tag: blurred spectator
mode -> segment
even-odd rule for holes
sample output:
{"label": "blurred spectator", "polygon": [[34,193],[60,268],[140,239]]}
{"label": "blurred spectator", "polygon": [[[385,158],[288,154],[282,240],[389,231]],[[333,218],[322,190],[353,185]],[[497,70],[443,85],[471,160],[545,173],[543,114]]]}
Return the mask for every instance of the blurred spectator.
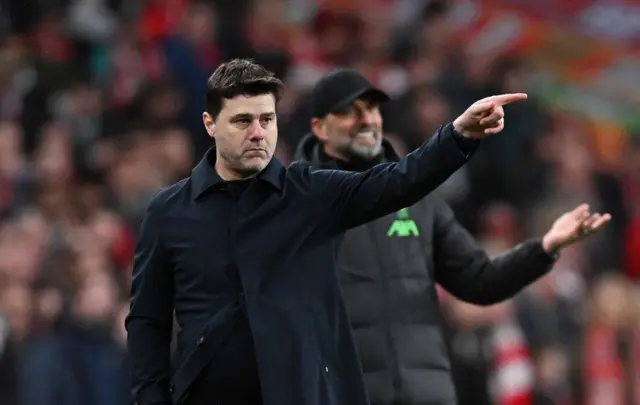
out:
{"label": "blurred spectator", "polygon": [[624,246],[625,252],[625,268],[627,275],[636,280],[640,277],[640,136],[635,136],[632,141],[625,157],[625,162],[623,182],[624,195],[629,221],[625,236],[626,241]]}
{"label": "blurred spectator", "polygon": [[534,356],[535,368],[536,372],[535,381],[536,386],[533,396],[533,404],[538,405],[569,405],[574,403],[571,382],[568,377],[571,371],[570,364],[570,359],[565,350],[561,347],[550,344],[541,348]]}
{"label": "blurred spectator", "polygon": [[[533,370],[531,356],[526,337],[517,321],[514,305],[511,300],[485,308],[469,304],[445,294],[442,303],[445,309],[445,314],[450,323],[452,366],[459,404],[501,404],[505,405],[531,403],[533,392]],[[494,203],[488,208],[483,216],[483,232],[479,240],[490,257],[494,257],[512,247],[520,238],[519,232],[514,222],[515,218],[513,208],[504,204]]]}
{"label": "blurred spectator", "polygon": [[184,14],[180,25],[175,34],[168,37],[163,41],[163,51],[168,70],[172,78],[182,87],[184,98],[184,112],[181,123],[184,127],[188,129],[194,141],[196,159],[200,158],[209,146],[207,138],[202,127],[201,114],[203,110],[203,87],[210,74],[221,61],[221,52],[215,40],[218,16],[215,11],[208,3],[200,2],[190,5]]}
{"label": "blurred spectator", "polygon": [[258,2],[254,2],[247,15],[245,24],[246,30],[244,37],[247,49],[246,56],[253,58],[255,61],[274,73],[281,78],[287,77],[290,64],[290,56],[287,51],[287,31],[282,16],[285,15],[286,2],[282,0],[265,0]]}
{"label": "blurred spectator", "polygon": [[10,212],[15,208],[27,202],[29,197],[29,183],[28,178],[29,172],[27,162],[22,153],[22,142],[23,140],[21,128],[14,122],[6,121],[0,123],[0,213],[6,213]]}
{"label": "blurred spectator", "polygon": [[[287,163],[309,125],[306,93],[320,76],[339,64],[357,69],[395,97],[383,110],[387,134],[398,154],[405,154],[472,101],[498,92],[529,91],[529,101],[507,107],[506,131],[484,143],[472,161],[437,190],[454,209],[458,219],[494,253],[530,235],[541,235],[559,213],[586,201],[594,211],[610,212],[614,219],[605,232],[583,244],[566,249],[551,274],[506,304],[482,310],[442,297],[462,405],[514,401],[513,392],[529,392],[525,404],[640,403],[640,395],[630,388],[640,387],[640,357],[635,357],[640,320],[638,290],[628,281],[640,278],[640,136],[610,122],[616,111],[637,110],[626,93],[613,102],[592,101],[591,86],[604,74],[607,61],[628,62],[623,45],[589,46],[586,38],[568,41],[584,55],[578,63],[565,62],[572,51],[563,49],[536,61],[535,52],[547,43],[563,42],[546,36],[557,27],[574,29],[578,23],[567,21],[590,2],[545,2],[544,13],[510,13],[511,7],[535,7],[536,2],[483,2],[427,0],[253,0],[79,0],[65,1],[7,0],[0,4],[0,345],[0,402],[10,405],[111,404],[127,402],[122,318],[126,312],[132,251],[141,217],[153,192],[186,176],[210,143],[202,128],[203,90],[210,72],[224,59],[237,56],[252,57],[282,77],[287,85],[279,113],[280,141],[276,156]],[[587,106],[594,116],[562,109],[548,100],[566,93],[571,106]],[[564,88],[564,73],[576,78],[579,85]],[[555,15],[556,23],[536,25],[542,15]],[[550,71],[548,58],[560,60],[560,68]],[[523,356],[499,355],[512,349]]]}
{"label": "blurred spectator", "polygon": [[452,323],[451,336],[451,351],[453,372],[459,404],[502,404],[506,405],[526,403],[530,403],[533,393],[533,369],[526,340],[512,314],[512,302],[501,303],[488,308],[481,308],[452,298],[447,307],[447,315]]}
{"label": "blurred spectator", "polygon": [[[538,202],[533,210],[547,210],[551,207],[563,211],[578,201],[588,203],[595,209],[610,213],[618,218],[609,229],[589,242],[588,254],[591,274],[597,273],[598,269],[619,268],[621,264],[621,242],[620,237],[624,230],[624,219],[620,223],[620,217],[626,218],[622,197],[620,180],[608,173],[600,173],[595,170],[591,152],[586,141],[588,126],[578,118],[559,117],[544,140],[546,171],[538,177],[543,180],[536,198],[532,197],[528,200]],[[544,204],[538,204],[542,199]]]}
{"label": "blurred spectator", "polygon": [[636,379],[638,368],[636,350],[640,347],[633,329],[629,327],[629,322],[632,316],[629,287],[619,275],[612,275],[601,279],[596,283],[592,294],[582,349],[581,366],[583,377],[582,395],[586,404],[596,404],[609,403],[613,404],[636,403],[640,399],[637,395],[637,384]]}
{"label": "blurred spectator", "polygon": [[107,91],[108,105],[112,108],[117,110],[126,109],[147,82],[158,78],[164,73],[164,61],[156,38],[151,34],[145,34],[153,38],[145,38],[144,25],[141,29],[135,21],[127,21],[121,26],[113,43],[96,47],[92,55],[91,66],[93,73]]}

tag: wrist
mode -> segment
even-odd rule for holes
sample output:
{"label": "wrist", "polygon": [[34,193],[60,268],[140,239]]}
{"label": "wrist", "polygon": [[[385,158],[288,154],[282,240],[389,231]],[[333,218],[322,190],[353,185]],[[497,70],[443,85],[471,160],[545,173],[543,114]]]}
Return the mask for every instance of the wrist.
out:
{"label": "wrist", "polygon": [[454,120],[452,124],[454,131],[464,138],[472,140],[476,140],[478,139],[474,134],[470,132],[456,119],[457,120]]}
{"label": "wrist", "polygon": [[455,132],[456,132],[463,137],[468,138],[467,134],[466,136],[465,134],[463,126],[458,122],[458,119],[457,119],[453,121],[452,125]]}
{"label": "wrist", "polygon": [[556,242],[554,242],[552,238],[547,234],[542,239],[542,244],[543,250],[549,254],[553,254],[558,253],[561,248]]}

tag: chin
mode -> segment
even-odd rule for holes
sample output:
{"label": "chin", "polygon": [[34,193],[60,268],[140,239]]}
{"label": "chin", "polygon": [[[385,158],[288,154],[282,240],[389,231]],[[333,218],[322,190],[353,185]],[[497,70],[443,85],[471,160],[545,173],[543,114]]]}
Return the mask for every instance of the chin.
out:
{"label": "chin", "polygon": [[256,158],[251,158],[246,160],[243,164],[243,170],[248,173],[257,173],[265,169],[271,159],[267,159],[255,157]]}
{"label": "chin", "polygon": [[382,152],[382,145],[377,145],[372,147],[368,146],[367,147],[352,145],[349,151],[352,155],[361,159],[372,159],[378,157]]}

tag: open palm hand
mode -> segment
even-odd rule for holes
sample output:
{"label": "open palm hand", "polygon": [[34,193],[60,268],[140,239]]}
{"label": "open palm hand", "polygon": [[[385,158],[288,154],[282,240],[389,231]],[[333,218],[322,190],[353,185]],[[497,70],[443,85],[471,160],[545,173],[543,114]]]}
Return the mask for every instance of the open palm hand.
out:
{"label": "open palm hand", "polygon": [[587,204],[582,204],[573,210],[564,214],[557,219],[542,240],[546,251],[556,251],[582,240],[604,228],[607,223],[611,221],[611,215],[596,213],[591,214]]}

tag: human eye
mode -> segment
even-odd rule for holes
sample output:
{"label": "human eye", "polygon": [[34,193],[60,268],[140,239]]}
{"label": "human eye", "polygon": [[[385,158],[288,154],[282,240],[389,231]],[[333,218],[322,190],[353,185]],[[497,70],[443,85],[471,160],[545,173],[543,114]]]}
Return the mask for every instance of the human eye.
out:
{"label": "human eye", "polygon": [[252,120],[250,118],[246,117],[240,117],[242,118],[238,118],[233,122],[238,126],[244,128],[249,126],[250,125]]}
{"label": "human eye", "polygon": [[366,105],[366,107],[365,107],[368,112],[373,112],[379,110],[379,103],[373,101],[369,101]]}
{"label": "human eye", "polygon": [[268,125],[274,121],[275,120],[275,116],[269,115],[271,116],[266,116],[261,118],[260,122],[263,127]]}

